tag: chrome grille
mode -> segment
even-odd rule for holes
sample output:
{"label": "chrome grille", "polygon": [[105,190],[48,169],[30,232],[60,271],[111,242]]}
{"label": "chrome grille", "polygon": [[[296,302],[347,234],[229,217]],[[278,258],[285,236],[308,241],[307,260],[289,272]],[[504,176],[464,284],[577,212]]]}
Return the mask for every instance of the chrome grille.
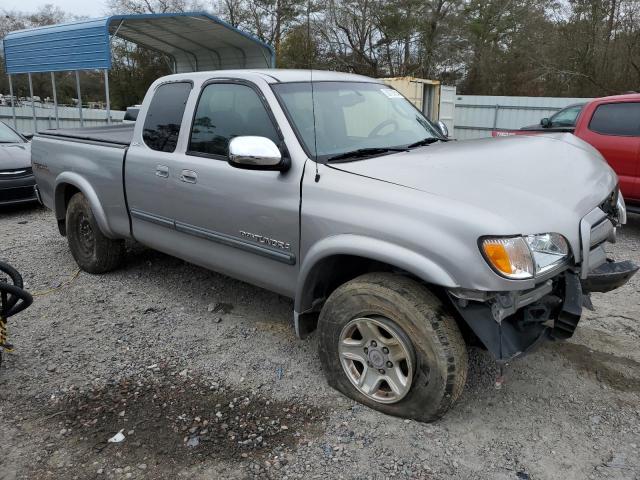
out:
{"label": "chrome grille", "polygon": [[608,218],[595,225],[591,227],[590,238],[590,247],[592,248],[601,244],[607,241],[611,242],[615,242],[615,228],[612,222]]}
{"label": "chrome grille", "polygon": [[[582,254],[581,277],[586,278],[589,272],[606,262],[607,255],[604,246],[608,242],[615,242],[615,235],[616,231],[614,223],[602,208],[598,207],[591,211],[581,220],[580,227]],[[614,200],[617,202],[617,195]]]}

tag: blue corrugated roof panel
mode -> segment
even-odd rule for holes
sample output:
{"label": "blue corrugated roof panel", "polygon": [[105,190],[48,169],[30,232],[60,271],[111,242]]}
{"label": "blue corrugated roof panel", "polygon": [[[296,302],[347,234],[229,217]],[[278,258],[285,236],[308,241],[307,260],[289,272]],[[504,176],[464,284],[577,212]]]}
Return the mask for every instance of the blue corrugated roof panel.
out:
{"label": "blue corrugated roof panel", "polygon": [[120,37],[167,54],[172,58],[178,71],[193,71],[226,68],[266,68],[274,66],[275,55],[272,48],[251,35],[237,29],[216,17],[203,12],[185,12],[158,14],[120,15],[10,32],[3,41],[6,70],[8,74],[99,69],[111,69],[110,33],[116,33]]}
{"label": "blue corrugated roof panel", "polygon": [[96,19],[10,32],[3,41],[6,70],[10,74],[34,72],[65,71],[91,69],[107,69],[111,67],[111,61],[108,24],[110,18]]}

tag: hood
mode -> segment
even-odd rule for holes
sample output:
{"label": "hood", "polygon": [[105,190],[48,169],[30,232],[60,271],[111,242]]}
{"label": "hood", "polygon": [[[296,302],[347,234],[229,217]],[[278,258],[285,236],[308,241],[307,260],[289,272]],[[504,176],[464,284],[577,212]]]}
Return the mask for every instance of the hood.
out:
{"label": "hood", "polygon": [[432,144],[406,152],[343,163],[330,164],[330,166],[351,173],[399,185],[449,199],[452,204],[464,203],[473,211],[480,209],[502,218],[514,226],[521,226],[523,230],[539,230],[525,233],[539,233],[555,223],[553,216],[577,224],[582,217],[601,203],[617,184],[617,176],[594,148],[571,134],[550,134],[546,135],[524,135]]}
{"label": "hood", "polygon": [[31,167],[30,143],[0,143],[0,171],[7,170],[11,170]]}

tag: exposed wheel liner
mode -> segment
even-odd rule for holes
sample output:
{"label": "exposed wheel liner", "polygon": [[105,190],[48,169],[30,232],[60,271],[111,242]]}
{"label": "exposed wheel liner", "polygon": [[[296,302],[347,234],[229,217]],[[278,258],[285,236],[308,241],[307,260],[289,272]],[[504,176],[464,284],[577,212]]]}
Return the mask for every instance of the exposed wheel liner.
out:
{"label": "exposed wheel liner", "polygon": [[[466,348],[460,331],[453,318],[445,309],[438,298],[425,287],[413,280],[402,275],[390,273],[368,273],[346,283],[333,292],[323,307],[319,320],[320,358],[329,384],[347,396],[384,413],[426,422],[433,421],[441,417],[451,408],[462,392],[465,384],[468,365]],[[402,400],[392,404],[383,404],[370,399],[355,389],[344,372],[338,354],[338,340],[343,327],[353,318],[380,315],[393,321],[411,340],[415,356],[414,378],[412,388]]]}

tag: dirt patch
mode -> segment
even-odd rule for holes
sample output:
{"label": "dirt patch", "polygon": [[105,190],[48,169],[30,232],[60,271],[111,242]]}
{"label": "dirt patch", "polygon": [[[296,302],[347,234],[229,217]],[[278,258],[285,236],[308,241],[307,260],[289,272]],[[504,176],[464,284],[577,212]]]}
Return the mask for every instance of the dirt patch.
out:
{"label": "dirt patch", "polygon": [[614,355],[604,352],[592,350],[583,345],[568,342],[564,342],[559,348],[555,349],[557,353],[567,359],[578,371],[586,373],[599,381],[604,383],[610,387],[620,391],[629,392],[640,392],[640,378],[636,376],[627,375],[622,371],[635,372],[640,372],[640,363],[632,359],[627,358]]}
{"label": "dirt patch", "polygon": [[[57,441],[45,450],[44,458],[26,473],[27,478],[60,478],[63,472],[73,467],[74,478],[93,478],[98,474],[121,476],[128,478],[147,476],[151,478],[174,478],[179,472],[207,460],[229,462],[258,476],[267,477],[272,466],[274,470],[288,462],[287,458],[298,446],[323,433],[326,415],[323,410],[310,406],[302,399],[296,402],[276,401],[255,391],[238,391],[216,383],[188,377],[187,372],[183,371],[175,375],[149,375],[144,378],[132,378],[82,391],[73,390],[58,398],[53,398],[42,411],[45,415],[28,423],[51,431]],[[125,436],[121,443],[111,443],[107,440],[119,433]]]}

